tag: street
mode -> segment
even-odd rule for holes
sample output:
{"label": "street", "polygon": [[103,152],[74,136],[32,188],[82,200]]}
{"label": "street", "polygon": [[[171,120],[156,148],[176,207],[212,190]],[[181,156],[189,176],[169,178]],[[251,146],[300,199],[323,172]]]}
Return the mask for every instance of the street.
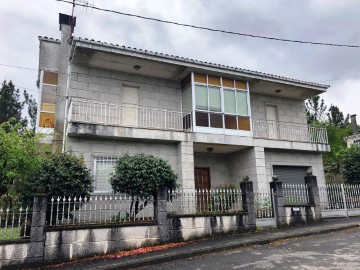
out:
{"label": "street", "polygon": [[265,269],[360,269],[360,228],[302,238],[297,238],[285,241],[276,242],[268,245],[247,247],[234,250],[206,255],[189,259],[140,268],[144,270],[179,269]]}

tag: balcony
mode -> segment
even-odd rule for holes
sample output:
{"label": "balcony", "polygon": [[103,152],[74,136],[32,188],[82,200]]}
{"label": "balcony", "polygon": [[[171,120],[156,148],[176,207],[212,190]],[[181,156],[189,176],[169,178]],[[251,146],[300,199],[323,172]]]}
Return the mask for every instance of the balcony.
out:
{"label": "balcony", "polygon": [[70,117],[69,122],[74,122],[92,124],[96,124],[114,126],[131,127],[162,130],[183,131],[191,131],[192,124],[190,112],[172,110],[135,105],[119,104],[104,102],[89,100],[72,99],[70,103]]}
{"label": "balcony", "polygon": [[304,142],[322,144],[328,144],[328,140],[326,128],[313,127],[308,125],[296,124],[290,123],[286,123],[271,121],[253,121],[253,134],[254,138],[259,138],[275,140],[293,141],[300,142]]}
{"label": "balcony", "polygon": [[[173,110],[134,105],[120,104],[90,100],[72,99],[70,103],[70,114],[69,122],[110,126],[131,127],[147,129],[176,131],[189,132],[193,131],[193,125],[192,116],[190,111]],[[326,129],[299,124],[267,121],[252,121],[252,134],[253,138],[287,141],[301,142],[321,144],[328,144],[328,139]]]}

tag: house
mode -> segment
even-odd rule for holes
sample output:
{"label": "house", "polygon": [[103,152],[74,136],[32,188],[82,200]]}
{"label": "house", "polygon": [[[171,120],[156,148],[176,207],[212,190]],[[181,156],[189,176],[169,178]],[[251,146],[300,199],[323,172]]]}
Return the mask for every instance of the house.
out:
{"label": "house", "polygon": [[360,133],[358,130],[357,122],[356,119],[356,115],[351,115],[352,132],[353,134],[344,138],[345,142],[346,141],[348,149],[350,147],[351,147],[352,144],[356,145],[360,147]]}
{"label": "house", "polygon": [[318,178],[320,184],[325,182],[324,178],[322,154],[331,151],[328,143],[326,129],[307,125],[304,101],[313,96],[325,92],[329,86],[305,81],[210,63],[144,50],[73,37],[72,33],[76,20],[67,15],[60,14],[59,18],[61,34],[61,40],[39,36],[40,46],[39,73],[41,94],[38,113],[37,132],[46,134],[46,142],[51,144],[54,152],[69,150],[83,156],[88,167],[93,170],[95,181],[95,192],[111,192],[109,177],[117,157],[126,153],[131,154],[140,153],[151,154],[166,159],[178,175],[178,181],[182,188],[208,188],[223,185],[237,185],[247,175],[254,183],[255,189],[268,189],[272,176],[277,175],[281,181],[301,182],[307,171],[311,170]]}

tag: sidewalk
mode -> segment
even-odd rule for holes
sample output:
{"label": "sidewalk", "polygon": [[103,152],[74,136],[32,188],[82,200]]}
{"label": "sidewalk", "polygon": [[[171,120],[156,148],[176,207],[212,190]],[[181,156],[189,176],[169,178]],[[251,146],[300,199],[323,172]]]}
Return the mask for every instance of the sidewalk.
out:
{"label": "sidewalk", "polygon": [[79,260],[75,262],[71,262],[60,265],[52,265],[42,269],[74,269],[128,269],[162,263],[216,252],[238,248],[251,245],[259,245],[268,244],[274,241],[307,236],[360,227],[360,217],[355,218],[327,219],[319,223],[310,225],[267,230],[250,233],[193,241],[181,246],[160,251],[156,251],[138,255],[120,258],[99,258]]}

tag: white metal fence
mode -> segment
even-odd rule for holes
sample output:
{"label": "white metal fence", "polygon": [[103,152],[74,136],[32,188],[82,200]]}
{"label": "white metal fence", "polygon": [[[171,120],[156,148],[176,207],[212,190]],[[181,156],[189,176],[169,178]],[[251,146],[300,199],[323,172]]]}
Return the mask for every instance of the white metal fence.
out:
{"label": "white metal fence", "polygon": [[22,207],[18,208],[0,208],[0,241],[9,240],[16,240],[25,237],[29,237],[29,230],[30,228],[29,221],[31,221],[30,216],[30,212],[29,207]]}
{"label": "white metal fence", "polygon": [[272,195],[270,191],[271,190],[255,190],[254,193],[254,197],[256,214],[256,218],[259,219],[263,219],[274,218],[272,202]]}
{"label": "white metal fence", "polygon": [[328,184],[326,185],[319,186],[319,193],[321,204],[322,213],[324,217],[339,216],[351,216],[360,215],[360,184]]}
{"label": "white metal fence", "polygon": [[92,100],[84,100],[72,99],[70,105],[70,121],[88,123],[109,125],[118,126],[136,127],[154,129],[183,131],[186,130],[191,130],[192,124],[191,112],[185,111],[169,110],[165,108],[157,108],[125,104],[119,104],[104,102],[100,102]]}
{"label": "white metal fence", "polygon": [[181,189],[168,192],[168,212],[172,214],[182,214],[217,213],[231,213],[238,212],[243,210],[242,195],[241,191],[235,188],[219,189],[214,188],[209,190],[205,189]]}
{"label": "white metal fence", "polygon": [[89,197],[52,197],[48,207],[47,220],[47,225],[51,226],[77,224],[96,224],[119,223],[135,222],[154,221],[154,203],[153,199],[145,200],[133,200],[131,196],[119,194],[121,195],[93,195]]}
{"label": "white metal fence", "polygon": [[253,132],[255,138],[262,138],[278,140],[296,141],[326,144],[328,143],[328,140],[326,128],[317,127],[313,127],[308,125],[289,123],[278,122],[274,121],[253,121]]}
{"label": "white metal fence", "polygon": [[304,184],[299,184],[283,183],[283,188],[284,204],[287,205],[302,205],[309,204],[309,200],[308,189],[306,185]]}

